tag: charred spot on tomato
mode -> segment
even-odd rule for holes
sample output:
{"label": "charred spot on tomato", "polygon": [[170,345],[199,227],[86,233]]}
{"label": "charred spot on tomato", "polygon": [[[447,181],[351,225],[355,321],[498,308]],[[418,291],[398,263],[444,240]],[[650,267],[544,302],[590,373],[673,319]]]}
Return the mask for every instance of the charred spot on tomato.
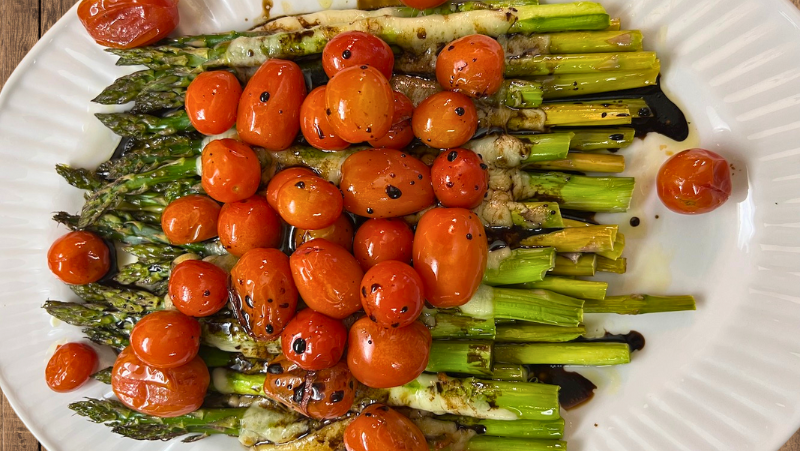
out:
{"label": "charred spot on tomato", "polygon": [[352,55],[352,53],[349,49],[345,49],[342,53],[342,58],[345,59],[350,59]]}
{"label": "charred spot on tomato", "polygon": [[473,239],[473,235],[470,233],[469,232],[466,236],[467,240],[471,240]]}
{"label": "charred spot on tomato", "polygon": [[362,285],[361,293],[362,291],[362,296],[365,297],[367,296],[366,287],[363,287]]}
{"label": "charred spot on tomato", "polygon": [[265,328],[265,329],[268,334],[272,334],[274,332],[274,328],[272,324],[267,324]]}
{"label": "charred spot on tomato", "polygon": [[455,109],[455,113],[459,116],[463,116],[466,112],[466,110],[462,107],[458,107]]}
{"label": "charred spot on tomato", "polygon": [[305,383],[303,383],[297,387],[293,390],[292,401],[298,404],[302,402],[305,395]]}
{"label": "charred spot on tomato", "polygon": [[458,156],[458,152],[454,150],[448,153],[447,158],[448,161],[451,162],[455,161],[455,160]]}
{"label": "charred spot on tomato", "polygon": [[367,65],[363,65],[361,66],[360,67],[361,70],[365,70],[369,67]]}
{"label": "charred spot on tomato", "polygon": [[381,288],[380,284],[374,283],[376,284],[372,284],[371,288],[371,292],[375,292]]}
{"label": "charred spot on tomato", "polygon": [[[344,391],[342,390],[338,390],[331,393],[330,398],[330,402],[332,403],[336,403],[341,402],[344,398]],[[352,388],[352,380],[350,383],[350,388]]]}
{"label": "charred spot on tomato", "polygon": [[398,188],[392,185],[387,185],[386,190],[386,194],[392,199],[397,199],[401,197],[402,195],[402,191]]}
{"label": "charred spot on tomato", "polygon": [[272,363],[267,366],[267,371],[269,374],[273,374],[277,375],[281,374],[285,371],[280,363]]}
{"label": "charred spot on tomato", "polygon": [[403,306],[400,311],[402,313],[407,313],[408,311],[408,306]]}
{"label": "charred spot on tomato", "polygon": [[297,354],[303,354],[306,350],[307,344],[305,339],[301,338],[297,338],[293,341],[292,346],[292,350]]}
{"label": "charred spot on tomato", "polygon": [[374,213],[374,210],[371,208],[367,208],[366,210],[367,214],[371,214],[370,215]]}
{"label": "charred spot on tomato", "polygon": [[322,383],[313,383],[311,386],[311,394],[310,399],[314,401],[321,401],[324,399],[324,395],[325,385]]}
{"label": "charred spot on tomato", "polygon": [[446,182],[446,187],[448,188],[452,188],[454,187],[454,183],[453,181],[450,181]]}
{"label": "charred spot on tomato", "polygon": [[211,294],[210,290],[206,290],[203,292],[203,296],[206,297],[210,296]]}
{"label": "charred spot on tomato", "polygon": [[260,98],[261,102],[265,103],[269,101],[270,97],[270,93],[265,91],[260,96]]}
{"label": "charred spot on tomato", "polygon": [[302,181],[295,183],[295,186],[300,189],[304,189],[305,187],[305,183]]}
{"label": "charred spot on tomato", "polygon": [[249,295],[245,295],[245,297],[244,299],[247,306],[251,308],[254,308],[254,304],[251,297]]}

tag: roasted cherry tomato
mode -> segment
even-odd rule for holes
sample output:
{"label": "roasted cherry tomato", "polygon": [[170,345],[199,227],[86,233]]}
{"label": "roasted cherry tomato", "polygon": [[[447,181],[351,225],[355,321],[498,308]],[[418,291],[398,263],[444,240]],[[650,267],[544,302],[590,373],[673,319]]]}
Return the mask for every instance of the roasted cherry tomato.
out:
{"label": "roasted cherry tomato", "polygon": [[334,319],[310,309],[304,309],[298,313],[286,327],[281,335],[281,346],[284,355],[303,369],[314,371],[332,367],[340,361],[345,349],[347,338],[347,330],[340,320]]}
{"label": "roasted cherry tomato", "polygon": [[144,317],[133,327],[130,338],[130,347],[139,359],[147,365],[161,369],[175,368],[186,364],[196,357],[199,350],[201,329],[199,322],[194,318],[177,311],[164,310],[151,313]]}
{"label": "roasted cherry tomato", "polygon": [[344,193],[344,208],[351,213],[372,218],[383,218],[403,216],[420,211],[433,204],[435,200],[430,177],[430,169],[420,161],[398,150],[381,148],[362,150],[348,157],[342,166],[341,188]]}
{"label": "roasted cherry tomato", "polygon": [[218,135],[232,128],[236,121],[238,106],[242,93],[242,87],[236,76],[227,71],[211,71],[201,73],[190,83],[186,94],[185,107],[192,124],[198,132],[207,135]]}
{"label": "roasted cherry tomato", "polygon": [[316,371],[305,371],[282,354],[269,363],[264,386],[264,390],[267,396],[306,416],[319,420],[334,419],[345,415],[352,407],[355,397],[355,381],[345,362],[341,361],[332,367]]}
{"label": "roasted cherry tomato", "polygon": [[488,246],[484,226],[473,211],[457,208],[437,208],[424,213],[417,227],[413,248],[413,261],[415,269],[421,277],[425,288],[426,300],[435,306],[444,308],[460,306],[468,302],[480,286],[486,268],[488,253]]}
{"label": "roasted cherry tomato", "polygon": [[432,95],[419,104],[414,113],[412,120],[413,133],[425,144],[434,148],[453,148],[461,146],[470,140],[476,132],[478,124],[477,110],[471,98],[459,93],[447,91]]}
{"label": "roasted cherry tomato", "polygon": [[393,91],[394,105],[394,110],[392,122],[392,127],[386,135],[376,140],[370,140],[369,144],[374,147],[385,147],[397,149],[402,149],[409,145],[414,138],[414,134],[411,124],[414,109],[413,104],[408,97],[399,92]]}
{"label": "roasted cherry tomato", "polygon": [[361,31],[350,31],[336,35],[325,47],[322,54],[322,60],[323,68],[327,75],[332,78],[344,69],[355,66],[368,65],[373,67],[380,71],[386,79],[391,79],[394,65],[394,55],[389,45],[378,37]]}
{"label": "roasted cherry tomato", "polygon": [[231,278],[235,295],[231,300],[242,327],[256,340],[268,341],[277,338],[296,313],[298,298],[298,292],[293,280],[288,257],[278,249],[254,249],[244,254],[231,271]]}
{"label": "roasted cherry tomato", "polygon": [[405,327],[398,328],[384,327],[365,317],[357,321],[351,328],[349,333],[347,361],[349,367],[355,378],[367,386],[375,388],[387,388],[400,386],[417,378],[427,366],[432,340],[429,330],[421,322],[414,322]]}
{"label": "roasted cherry tomato", "polygon": [[330,226],[341,216],[343,207],[343,197],[339,189],[333,184],[317,176],[304,176],[284,184],[278,194],[278,211],[281,217],[289,224],[303,229],[320,229]]}
{"label": "roasted cherry tomato", "polygon": [[50,270],[63,282],[75,285],[83,285],[98,281],[109,271],[111,262],[109,248],[101,238],[91,232],[73,231],[57,239],[50,247],[47,257]]}
{"label": "roasted cherry tomato", "polygon": [[258,189],[261,179],[261,166],[255,153],[248,145],[232,139],[223,139],[210,142],[204,149],[202,155],[202,187],[209,196],[220,202],[236,202],[253,196]]}
{"label": "roasted cherry tomato", "polygon": [[409,418],[386,406],[379,404],[372,404],[361,412],[359,416],[347,426],[344,436],[344,443],[347,451],[382,451],[386,450],[401,451],[428,451],[429,449],[425,436],[419,428]]}
{"label": "roasted cherry tomato", "polygon": [[301,132],[310,145],[319,149],[328,150],[343,150],[350,146],[350,143],[339,137],[335,132],[329,120],[329,115],[327,114],[326,95],[326,86],[320,86],[311,91],[305,99],[301,108]]}
{"label": "roasted cherry tomato", "polygon": [[452,42],[443,49],[437,57],[436,66],[436,74],[438,82],[446,89],[463,93],[471,97],[482,97],[496,93],[502,85],[505,66],[505,54],[499,43],[494,39],[488,36],[478,34],[463,37]]}
{"label": "roasted cherry tomato", "polygon": [[247,251],[257,248],[278,248],[281,244],[282,226],[280,218],[276,211],[271,207],[265,198],[258,194],[242,201],[225,204],[221,209],[218,221],[218,231],[221,242],[227,251],[236,256],[241,256]]}
{"label": "roasted cherry tomato", "polygon": [[148,365],[140,360],[129,346],[119,354],[113,367],[111,381],[112,389],[120,401],[129,408],[145,414],[160,417],[176,417],[190,413],[200,408],[207,393],[210,381],[209,369],[200,357],[196,357],[184,366],[168,369],[158,369]]}
{"label": "roasted cherry tomato", "polygon": [[327,84],[326,97],[327,111],[331,112],[329,119],[337,135],[347,142],[356,143],[377,139],[387,134],[391,128],[394,108],[392,90],[387,80],[378,69],[365,65],[346,68],[339,73]]}
{"label": "roasted cherry tomato", "polygon": [[339,245],[346,249],[348,252],[352,252],[353,247],[354,231],[353,222],[347,214],[342,214],[332,225],[322,229],[313,230],[299,229],[295,229],[295,247],[299,247],[304,243],[316,239],[323,239]]}
{"label": "roasted cherry tomato", "polygon": [[447,2],[447,0],[401,0],[401,4],[402,3],[410,7],[422,10],[439,6]]}
{"label": "roasted cherry tomato", "polygon": [[170,203],[164,210],[162,214],[161,225],[164,232],[171,244],[180,245],[204,241],[217,236],[217,224],[221,206],[211,198],[200,195],[190,195],[178,199]]}
{"label": "roasted cherry tomato", "polygon": [[300,109],[307,92],[304,76],[299,66],[294,62],[277,59],[269,59],[259,69],[250,80],[244,90],[239,106],[237,120],[237,130],[241,139],[248,143],[273,151],[284,150],[292,144],[300,128]]}
{"label": "roasted cherry tomato", "polygon": [[431,169],[431,173],[434,191],[438,200],[446,207],[454,207],[470,209],[475,208],[481,204],[488,189],[488,183],[489,177],[487,167],[476,153],[470,150],[457,148],[444,151],[436,158]]}
{"label": "roasted cherry tomato", "polygon": [[174,267],[171,272],[168,285],[168,293],[173,304],[181,313],[194,317],[204,317],[216,313],[226,305],[228,300],[228,275],[225,271],[211,263],[199,260],[185,260]]}
{"label": "roasted cherry tomato", "polygon": [[47,385],[54,391],[62,393],[74,390],[86,383],[95,371],[98,363],[98,357],[94,349],[87,345],[78,343],[68,343],[58,347],[48,362],[45,372]]}
{"label": "roasted cherry tomato", "polygon": [[412,249],[414,234],[410,227],[401,219],[370,219],[361,225],[356,233],[354,241],[354,255],[365,271],[381,262],[394,260],[409,264],[412,256]]}
{"label": "roasted cherry tomato", "polygon": [[304,176],[312,176],[317,175],[311,170],[304,167],[292,167],[280,171],[275,174],[270,181],[267,188],[267,201],[272,208],[277,211],[278,207],[278,192],[283,185],[289,181]]}
{"label": "roasted cherry tomato", "polygon": [[98,44],[115,48],[131,48],[149,45],[163,39],[176,28],[179,22],[178,2],[174,0],[82,0],[78,8],[78,16],[84,26],[91,36]]}
{"label": "roasted cherry tomato", "polygon": [[379,263],[367,271],[361,283],[362,304],[367,315],[373,321],[384,327],[405,327],[412,323],[420,316],[424,303],[424,293],[422,280],[412,267],[403,262],[391,260]]}
{"label": "roasted cherry tomato", "polygon": [[364,274],[355,258],[342,247],[323,239],[315,239],[300,246],[291,256],[291,269],[294,280],[303,299],[309,307],[316,311],[336,319],[343,319],[361,309],[361,304],[359,296],[359,285]]}
{"label": "roasted cherry tomato", "polygon": [[679,153],[668,160],[660,169],[657,178],[657,191],[660,199],[670,210],[683,214],[699,214],[713,211],[727,201],[731,194],[732,186],[729,164],[723,157],[716,153],[702,149],[691,149]]}

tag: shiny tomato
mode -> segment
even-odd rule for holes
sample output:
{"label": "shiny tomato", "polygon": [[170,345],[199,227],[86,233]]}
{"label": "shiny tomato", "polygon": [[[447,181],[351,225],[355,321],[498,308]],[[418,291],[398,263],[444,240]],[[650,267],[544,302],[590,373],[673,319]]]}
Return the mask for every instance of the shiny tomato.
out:
{"label": "shiny tomato", "polygon": [[317,176],[303,176],[283,185],[278,194],[278,211],[281,217],[289,224],[303,229],[320,229],[330,226],[341,216],[343,207],[343,199],[341,191],[333,184]]}
{"label": "shiny tomato", "polygon": [[354,255],[365,271],[381,262],[392,260],[407,263],[411,263],[414,234],[410,227],[401,219],[371,219],[362,224],[356,233],[354,241]]}
{"label": "shiny tomato", "polygon": [[199,350],[201,329],[199,322],[194,318],[177,311],[164,310],[151,313],[144,317],[133,327],[130,338],[130,347],[139,359],[146,364],[155,368],[162,369],[175,368],[186,364],[196,357]]}
{"label": "shiny tomato", "polygon": [[339,73],[327,84],[326,99],[327,111],[331,112],[329,119],[337,135],[347,142],[356,143],[377,139],[387,134],[391,128],[394,109],[392,90],[387,80],[378,69],[365,65],[346,68]]}
{"label": "shiny tomato", "polygon": [[425,286],[426,300],[437,307],[456,307],[467,303],[475,293],[480,285],[486,268],[488,253],[487,239],[484,227],[476,214],[469,210],[457,208],[437,208],[424,213],[417,227],[413,248],[413,261],[415,269],[421,277]]}
{"label": "shiny tomato", "polygon": [[444,151],[436,158],[431,169],[431,173],[434,191],[438,200],[446,207],[454,207],[470,209],[475,208],[481,204],[488,189],[489,174],[486,166],[474,151],[457,148]]}
{"label": "shiny tomato", "polygon": [[294,62],[277,59],[270,59],[263,64],[246,85],[239,105],[237,121],[237,130],[241,139],[248,143],[273,151],[279,151],[287,148],[293,143],[300,128],[300,109],[307,92],[304,76],[299,66]]}
{"label": "shiny tomato", "polygon": [[657,191],[660,199],[670,210],[683,214],[700,214],[713,211],[727,201],[732,191],[732,185],[729,164],[723,157],[716,153],[702,149],[691,149],[679,153],[668,160],[659,170],[657,178]]}
{"label": "shiny tomato", "polygon": [[241,256],[247,251],[257,248],[277,248],[281,246],[282,225],[279,215],[269,204],[265,198],[258,194],[242,201],[225,204],[221,209],[218,221],[218,231],[221,242],[227,251],[236,256]]}
{"label": "shiny tomato", "polygon": [[87,345],[78,343],[68,343],[58,347],[46,366],[45,374],[47,385],[54,391],[62,393],[74,390],[86,383],[95,371],[98,363],[98,357],[94,349]]}
{"label": "shiny tomato", "polygon": [[231,271],[231,279],[235,293],[232,302],[242,327],[256,340],[267,341],[277,338],[296,313],[298,298],[298,292],[293,280],[288,257],[278,249],[253,249],[244,254]]}
{"label": "shiny tomato", "polygon": [[111,263],[109,248],[100,237],[90,232],[78,231],[73,231],[57,239],[50,247],[47,257],[50,270],[63,282],[75,285],[83,285],[98,281],[109,271]]}
{"label": "shiny tomato", "polygon": [[488,36],[477,34],[460,38],[447,45],[438,55],[436,63],[436,76],[440,84],[446,89],[463,93],[471,97],[482,97],[496,93],[502,85],[505,66],[505,55],[503,49],[496,40]]}
{"label": "shiny tomato", "polygon": [[394,111],[392,121],[392,127],[386,135],[376,140],[369,141],[369,144],[374,147],[385,147],[397,149],[402,149],[409,145],[414,138],[414,134],[411,124],[414,109],[413,104],[408,97],[399,92],[393,91],[394,105]]}
{"label": "shiny tomato", "polygon": [[360,266],[353,256],[342,247],[323,239],[317,239],[301,245],[291,256],[291,269],[294,280],[303,299],[311,309],[336,319],[343,319],[361,309],[361,304],[359,296],[359,285],[364,274]]}
{"label": "shiny tomato", "polygon": [[312,176],[317,175],[311,170],[304,167],[292,167],[280,171],[275,174],[270,181],[267,188],[267,201],[272,208],[277,211],[278,207],[278,192],[283,185],[289,181],[304,176]]}
{"label": "shiny tomato", "polygon": [[220,202],[235,202],[249,198],[255,194],[261,182],[261,166],[255,153],[248,145],[232,139],[223,139],[210,142],[204,149],[202,155],[202,187],[209,196]]}
{"label": "shiny tomato", "polygon": [[129,408],[145,414],[160,417],[176,417],[190,413],[200,408],[207,393],[210,381],[209,369],[200,357],[196,357],[184,366],[168,369],[158,369],[148,365],[140,360],[129,346],[119,354],[112,370],[111,386],[118,399]]}
{"label": "shiny tomato", "polygon": [[173,304],[181,313],[194,317],[204,317],[216,313],[226,305],[228,300],[228,275],[225,271],[209,262],[197,260],[185,260],[174,267],[171,272],[168,284],[168,293]]}
{"label": "shiny tomato", "polygon": [[227,71],[211,71],[199,74],[189,85],[186,94],[185,107],[192,124],[198,132],[207,135],[218,135],[232,128],[236,121],[238,106],[242,93],[242,87],[236,76]]}
{"label": "shiny tomato", "polygon": [[428,451],[429,447],[425,437],[421,430],[407,417],[388,407],[380,404],[372,404],[361,412],[355,420],[347,426],[344,436],[344,443],[347,451],[382,451],[386,450],[401,451]]}
{"label": "shiny tomato", "polygon": [[340,320],[334,319],[310,309],[304,309],[298,313],[286,327],[281,335],[281,345],[283,354],[290,360],[305,370],[319,370],[332,367],[340,361],[345,349],[347,338],[347,330]]}
{"label": "shiny tomato", "polygon": [[354,231],[353,222],[347,214],[342,214],[333,224],[325,228],[316,230],[296,229],[295,234],[295,247],[299,247],[304,243],[316,239],[323,239],[339,245],[346,249],[348,252],[352,252],[353,247]]}
{"label": "shiny tomato", "polygon": [[422,10],[439,6],[447,2],[447,0],[401,0],[401,4],[402,3],[410,7]]}
{"label": "shiny tomato", "polygon": [[403,385],[417,378],[427,366],[432,340],[429,330],[421,322],[414,322],[407,326],[399,328],[383,327],[366,317],[357,321],[349,331],[347,362],[349,367],[355,378],[367,386],[375,388],[389,388]]}
{"label": "shiny tomato", "polygon": [[162,214],[161,225],[164,232],[171,244],[179,245],[200,242],[213,238],[217,236],[217,224],[221,206],[209,197],[198,195],[190,195],[178,199],[170,203],[164,210]]}
{"label": "shiny tomato", "polygon": [[301,132],[310,145],[319,149],[326,150],[343,150],[350,146],[350,143],[339,137],[335,132],[329,120],[329,115],[327,114],[326,95],[326,86],[320,86],[311,91],[304,101],[301,108]]}
{"label": "shiny tomato", "polygon": [[163,39],[176,28],[179,22],[178,2],[174,0],[82,0],[78,8],[78,16],[84,26],[91,36],[98,44],[115,48],[131,48],[149,45]]}
{"label": "shiny tomato", "polygon": [[322,53],[322,60],[323,68],[327,75],[332,78],[344,69],[355,66],[368,65],[373,67],[380,71],[386,79],[391,79],[394,65],[394,55],[389,45],[378,37],[361,31],[349,31],[337,35],[329,41]]}
{"label": "shiny tomato", "polygon": [[344,208],[351,213],[372,218],[385,218],[402,216],[421,211],[435,202],[430,176],[430,169],[420,161],[398,150],[381,148],[363,150],[348,157],[342,166],[342,177],[340,185],[344,194]]}
{"label": "shiny tomato", "polygon": [[453,148],[461,146],[470,140],[476,132],[478,124],[477,110],[471,98],[459,93],[447,91],[432,95],[419,104],[414,113],[412,120],[413,133],[425,144],[434,148]]}
{"label": "shiny tomato", "polygon": [[369,318],[384,327],[404,327],[414,322],[419,316],[424,305],[424,293],[422,280],[412,267],[403,262],[391,260],[379,263],[367,271],[361,283],[362,305]]}

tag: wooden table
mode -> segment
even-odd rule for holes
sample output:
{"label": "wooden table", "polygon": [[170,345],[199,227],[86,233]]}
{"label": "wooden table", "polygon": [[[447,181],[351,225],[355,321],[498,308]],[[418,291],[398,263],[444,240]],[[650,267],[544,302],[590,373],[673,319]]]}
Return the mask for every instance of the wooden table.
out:
{"label": "wooden table", "polygon": [[[72,7],[76,0],[0,0],[0,40],[3,44],[0,48],[0,88],[3,85],[19,62],[45,32]],[[44,449],[18,418],[1,392],[2,403],[0,409],[0,451],[38,451]],[[782,451],[800,451],[800,431],[779,450]],[[792,0],[799,8],[800,0]]]}

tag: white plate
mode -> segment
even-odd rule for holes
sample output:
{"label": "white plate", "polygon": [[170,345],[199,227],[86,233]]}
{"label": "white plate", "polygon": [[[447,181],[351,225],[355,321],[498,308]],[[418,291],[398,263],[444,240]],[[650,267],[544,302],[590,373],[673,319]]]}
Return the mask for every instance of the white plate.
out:
{"label": "white plate", "polygon": [[[582,370],[600,387],[592,403],[566,414],[571,450],[775,450],[800,426],[800,140],[800,13],[785,0],[604,0],[611,14],[622,16],[625,28],[642,28],[646,33],[647,45],[662,57],[666,88],[684,108],[697,131],[692,141],[727,155],[735,167],[733,199],[714,214],[687,218],[666,211],[653,195],[652,173],[675,147],[662,149],[657,136],[626,151],[632,172],[641,174],[634,212],[615,219],[623,223],[634,214],[642,218],[642,227],[627,230],[630,273],[616,280],[616,292],[636,291],[698,294],[699,312],[633,317],[594,318],[591,322],[614,331],[639,330],[647,336],[648,346],[626,367]],[[0,382],[15,410],[49,451],[97,449],[189,449],[189,445],[135,442],[112,435],[108,429],[71,414],[66,405],[83,397],[107,395],[108,389],[97,382],[63,396],[46,389],[43,368],[56,343],[81,336],[75,327],[53,326],[40,307],[45,299],[70,299],[70,291],[49,274],[45,256],[49,244],[61,233],[49,219],[54,210],[78,211],[82,194],[59,179],[52,167],[57,163],[92,166],[107,158],[116,140],[91,114],[104,109],[88,101],[127,69],[114,67],[113,60],[89,39],[72,11],[41,39],[7,83],[0,99]],[[183,33],[248,27],[261,12],[261,0],[181,0]],[[216,437],[190,445],[196,451],[236,446],[235,439]],[[293,1],[294,7],[319,8],[317,0]]]}

